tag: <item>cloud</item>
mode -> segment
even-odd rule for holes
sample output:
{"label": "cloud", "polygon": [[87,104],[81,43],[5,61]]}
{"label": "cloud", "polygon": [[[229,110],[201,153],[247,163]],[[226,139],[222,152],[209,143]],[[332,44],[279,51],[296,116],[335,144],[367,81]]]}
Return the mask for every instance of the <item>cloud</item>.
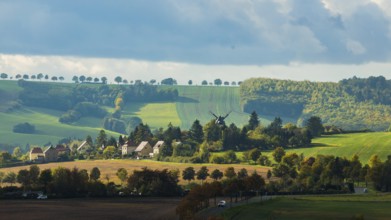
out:
{"label": "cloud", "polygon": [[316,63],[360,63],[389,61],[391,48],[391,18],[389,1],[381,0],[333,0],[203,0],[196,1],[164,0],[149,1],[141,0],[118,0],[114,2],[102,0],[90,1],[84,0],[76,1],[17,0],[0,2],[0,29],[4,30],[0,36],[0,54],[48,55],[112,58],[204,64],[256,65],[287,64],[291,62]]}

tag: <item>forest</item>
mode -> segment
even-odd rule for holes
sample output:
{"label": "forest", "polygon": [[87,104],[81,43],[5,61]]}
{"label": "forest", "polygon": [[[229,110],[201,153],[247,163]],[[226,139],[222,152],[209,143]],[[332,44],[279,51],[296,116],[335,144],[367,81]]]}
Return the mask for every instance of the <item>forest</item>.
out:
{"label": "forest", "polygon": [[363,130],[368,129],[376,131],[383,131],[387,129],[391,122],[391,80],[386,80],[383,76],[360,79],[356,77],[345,79],[337,83],[327,82],[294,81],[259,78],[247,79],[240,85],[241,103],[245,112],[257,111],[261,115],[271,115],[292,118],[297,121],[299,125],[307,118],[312,115],[321,115],[324,123],[329,125],[333,125],[348,130]]}

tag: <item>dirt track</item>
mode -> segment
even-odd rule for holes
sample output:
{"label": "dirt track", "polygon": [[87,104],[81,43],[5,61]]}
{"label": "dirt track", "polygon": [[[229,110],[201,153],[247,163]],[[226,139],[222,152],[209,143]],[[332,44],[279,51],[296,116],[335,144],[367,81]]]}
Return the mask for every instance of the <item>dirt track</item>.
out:
{"label": "dirt track", "polygon": [[68,219],[92,219],[96,220],[111,219],[143,219],[152,220],[157,219],[161,220],[166,219],[176,219],[175,209],[180,200],[179,198],[116,198],[114,199],[51,199],[39,201],[40,200],[0,200],[0,219],[14,220],[29,219],[51,219],[55,220]]}

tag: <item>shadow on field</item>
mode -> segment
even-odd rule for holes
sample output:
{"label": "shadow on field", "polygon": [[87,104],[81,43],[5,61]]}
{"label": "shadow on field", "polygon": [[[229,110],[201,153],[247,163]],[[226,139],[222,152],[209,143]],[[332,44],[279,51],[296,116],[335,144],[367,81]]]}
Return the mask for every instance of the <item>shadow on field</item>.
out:
{"label": "shadow on field", "polygon": [[199,103],[199,101],[191,98],[179,96],[177,100],[177,102],[190,103]]}

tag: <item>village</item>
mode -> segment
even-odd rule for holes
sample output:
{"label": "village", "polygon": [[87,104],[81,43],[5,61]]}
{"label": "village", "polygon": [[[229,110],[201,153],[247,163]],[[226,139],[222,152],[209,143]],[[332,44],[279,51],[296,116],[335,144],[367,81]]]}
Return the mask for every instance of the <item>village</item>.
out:
{"label": "village", "polygon": [[[87,141],[84,141],[77,147],[76,152],[72,152],[72,150],[69,146],[65,146],[60,144],[55,146],[50,146],[45,148],[37,147],[32,148],[29,153],[29,162],[34,163],[44,163],[65,161],[72,153],[76,153],[81,155],[86,154],[91,151],[92,146],[89,145]],[[147,141],[142,141],[139,145],[135,145],[132,141],[129,140],[119,148],[122,158],[143,159],[148,158],[152,158],[158,155],[161,149],[165,146],[165,142],[160,140],[153,146]],[[172,144],[176,145],[181,144],[181,142],[175,142]],[[107,146],[101,146],[103,151]]]}

